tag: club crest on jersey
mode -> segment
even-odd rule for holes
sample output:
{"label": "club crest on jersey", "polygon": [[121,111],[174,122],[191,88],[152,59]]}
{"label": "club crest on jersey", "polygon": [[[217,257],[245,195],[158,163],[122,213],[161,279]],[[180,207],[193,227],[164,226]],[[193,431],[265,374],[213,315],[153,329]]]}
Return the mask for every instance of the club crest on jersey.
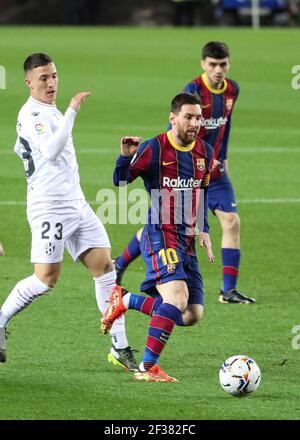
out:
{"label": "club crest on jersey", "polygon": [[173,273],[175,271],[176,267],[177,266],[173,263],[169,263],[167,266],[167,269],[168,273]]}
{"label": "club crest on jersey", "polygon": [[233,105],[233,100],[232,98],[230,99],[226,99],[226,104],[225,102],[226,109],[230,111],[232,109]]}
{"label": "club crest on jersey", "polygon": [[205,159],[203,158],[197,158],[196,161],[196,168],[200,171],[204,171],[205,169]]}
{"label": "club crest on jersey", "polygon": [[55,250],[55,244],[54,244],[50,242],[49,242],[45,244],[45,251],[48,256],[54,255],[53,254]]}
{"label": "club crest on jersey", "polygon": [[38,134],[42,134],[45,133],[45,126],[41,123],[37,123],[35,126],[35,130],[36,130]]}

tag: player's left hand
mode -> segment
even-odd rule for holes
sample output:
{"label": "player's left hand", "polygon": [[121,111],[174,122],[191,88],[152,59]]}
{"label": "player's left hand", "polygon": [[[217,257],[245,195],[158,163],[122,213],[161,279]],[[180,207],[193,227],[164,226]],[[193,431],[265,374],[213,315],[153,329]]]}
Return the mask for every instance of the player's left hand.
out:
{"label": "player's left hand", "polygon": [[120,144],[121,151],[121,155],[122,155],[126,157],[130,157],[134,155],[137,151],[140,143],[141,141],[141,137],[135,136],[123,136],[121,140],[121,146]]}
{"label": "player's left hand", "polygon": [[199,243],[200,247],[205,247],[206,249],[208,260],[211,263],[213,263],[215,259],[214,256],[212,249],[212,246],[209,234],[204,232],[200,232],[202,233],[199,233]]}

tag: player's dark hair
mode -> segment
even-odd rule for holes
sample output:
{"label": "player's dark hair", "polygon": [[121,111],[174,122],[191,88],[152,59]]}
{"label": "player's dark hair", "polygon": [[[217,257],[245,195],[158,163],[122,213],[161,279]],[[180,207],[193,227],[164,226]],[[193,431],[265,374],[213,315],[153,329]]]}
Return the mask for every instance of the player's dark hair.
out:
{"label": "player's dark hair", "polygon": [[34,53],[26,58],[26,59],[23,66],[25,73],[37,67],[46,65],[52,63],[53,61],[50,56],[44,53]]}
{"label": "player's dark hair", "polygon": [[209,42],[203,47],[202,52],[202,57],[203,61],[206,57],[209,57],[217,59],[222,59],[228,57],[230,57],[229,48],[226,43],[217,41],[212,41],[210,42]]}
{"label": "player's dark hair", "polygon": [[196,95],[189,93],[180,93],[174,97],[171,103],[171,110],[174,114],[178,114],[180,111],[183,105],[187,104],[196,105],[201,105],[199,99]]}

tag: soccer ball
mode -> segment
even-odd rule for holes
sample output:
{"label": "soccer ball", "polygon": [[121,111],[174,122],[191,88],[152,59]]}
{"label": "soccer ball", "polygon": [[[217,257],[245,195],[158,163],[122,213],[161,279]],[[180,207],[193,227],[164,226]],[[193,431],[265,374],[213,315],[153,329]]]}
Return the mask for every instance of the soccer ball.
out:
{"label": "soccer ball", "polygon": [[258,388],[261,380],[261,374],[260,369],[253,359],[244,355],[235,355],[225,360],[222,365],[219,372],[219,379],[223,390],[232,395],[241,397],[253,392]]}

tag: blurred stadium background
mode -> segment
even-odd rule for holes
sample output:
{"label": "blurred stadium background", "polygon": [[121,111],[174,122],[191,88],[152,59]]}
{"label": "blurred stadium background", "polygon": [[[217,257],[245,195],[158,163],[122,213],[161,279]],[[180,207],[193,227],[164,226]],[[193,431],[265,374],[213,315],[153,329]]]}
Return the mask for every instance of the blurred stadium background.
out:
{"label": "blurred stadium background", "polygon": [[[255,306],[224,306],[217,303],[221,274],[219,250],[220,232],[216,219],[210,215],[211,232],[216,258],[215,266],[207,264],[204,252],[199,251],[199,259],[204,276],[206,293],[206,313],[203,322],[193,328],[176,329],[162,359],[163,368],[182,381],[178,384],[135,384],[131,377],[108,364],[106,358],[110,346],[109,339],[99,334],[99,318],[94,296],[93,282],[82,266],[76,265],[66,256],[61,279],[53,293],[38,301],[11,322],[8,344],[8,362],[0,366],[0,419],[80,419],[123,420],[150,419],[154,420],[245,419],[300,419],[299,349],[296,339],[295,326],[299,325],[300,294],[299,247],[300,228],[299,157],[299,78],[293,78],[299,70],[292,70],[299,62],[299,31],[296,18],[285,9],[277,14],[285,14],[286,19],[261,19],[262,29],[253,32],[249,18],[238,27],[219,27],[212,19],[213,28],[200,24],[205,10],[215,13],[217,5],[199,2],[193,26],[174,27],[174,4],[166,1],[125,1],[97,2],[100,11],[92,17],[94,26],[78,26],[92,24],[86,15],[71,15],[70,2],[0,1],[0,63],[6,70],[6,88],[0,90],[0,237],[7,255],[0,258],[0,305],[17,281],[30,274],[30,235],[25,212],[25,180],[23,166],[13,152],[17,112],[28,96],[21,65],[28,54],[37,51],[48,52],[56,61],[60,78],[57,106],[64,111],[73,93],[86,88],[92,92],[76,121],[74,135],[83,189],[96,211],[99,205],[95,197],[100,188],[113,188],[112,172],[119,149],[119,138],[125,134],[139,134],[145,139],[165,130],[170,100],[186,82],[199,74],[200,47],[210,40],[224,40],[229,44],[232,54],[231,76],[240,83],[241,93],[234,115],[229,152],[230,170],[237,195],[242,223],[242,260],[240,288],[258,299]],[[251,355],[262,369],[262,382],[259,390],[247,399],[235,399],[223,393],[218,382],[218,371],[223,360],[234,354]],[[127,317],[128,333],[132,347],[143,350],[148,318],[131,312]],[[139,225],[107,225],[114,255],[118,254]],[[125,286],[137,292],[144,275],[143,261],[137,260],[124,276]],[[109,27],[103,24],[127,25]]]}
{"label": "blurred stadium background", "polygon": [[299,0],[125,0],[63,0],[44,0],[42,6],[39,0],[0,0],[0,24],[48,24],[99,25],[150,25],[154,26],[159,25],[248,25],[252,20],[252,14],[259,16],[261,24],[268,25],[292,26],[299,24],[300,4]]}

